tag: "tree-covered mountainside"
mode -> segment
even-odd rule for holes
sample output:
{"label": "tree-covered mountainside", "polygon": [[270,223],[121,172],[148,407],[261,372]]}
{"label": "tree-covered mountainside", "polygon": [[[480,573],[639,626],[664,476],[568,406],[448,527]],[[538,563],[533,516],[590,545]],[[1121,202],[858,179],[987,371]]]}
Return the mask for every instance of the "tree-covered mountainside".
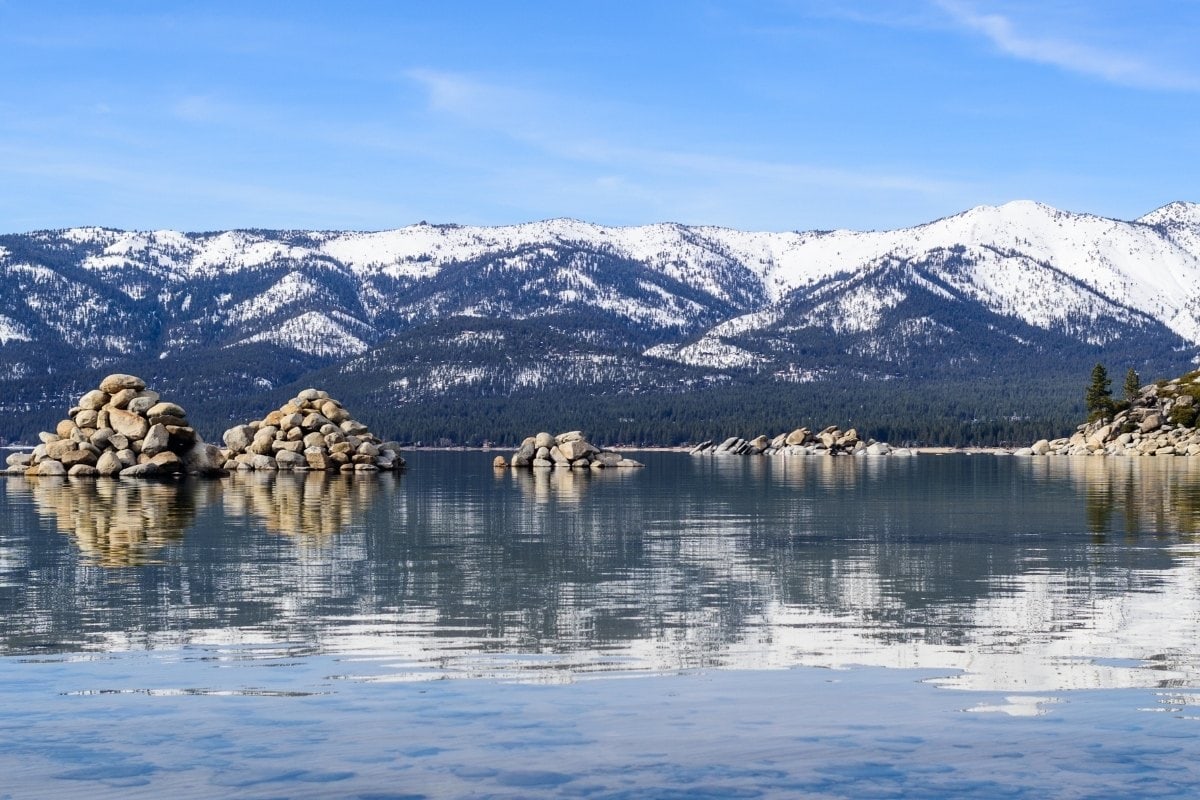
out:
{"label": "tree-covered mountainside", "polygon": [[132,372],[186,405],[200,431],[211,438],[233,421],[257,417],[307,385],[329,388],[380,433],[408,442],[472,444],[511,442],[533,430],[584,427],[601,443],[676,444],[738,432],[786,430],[801,424],[847,424],[892,443],[996,444],[1064,432],[1083,410],[1081,389],[1097,361],[1150,378],[1181,373],[1196,359],[1200,337],[1200,217],[1189,204],[1173,204],[1129,223],[1017,203],[980,209],[911,229],[878,233],[828,232],[770,234],[668,225],[611,229],[565,219],[500,228],[419,225],[376,233],[307,231],[133,232],[91,228],[0,235],[0,439],[26,442],[61,415],[71,399],[108,372]]}

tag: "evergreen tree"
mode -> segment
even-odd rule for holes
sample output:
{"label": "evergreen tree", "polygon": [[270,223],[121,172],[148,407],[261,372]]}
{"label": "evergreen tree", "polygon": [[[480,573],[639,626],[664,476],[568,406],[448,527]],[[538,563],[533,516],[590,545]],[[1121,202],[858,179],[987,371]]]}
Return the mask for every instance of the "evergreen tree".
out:
{"label": "evergreen tree", "polygon": [[1140,376],[1132,367],[1128,369],[1124,382],[1123,391],[1126,399],[1131,402],[1138,397],[1140,390]]}
{"label": "evergreen tree", "polygon": [[1111,413],[1113,406],[1111,391],[1111,381],[1108,376],[1106,368],[1101,363],[1097,363],[1092,370],[1091,381],[1085,392],[1085,403],[1090,419],[1097,419]]}

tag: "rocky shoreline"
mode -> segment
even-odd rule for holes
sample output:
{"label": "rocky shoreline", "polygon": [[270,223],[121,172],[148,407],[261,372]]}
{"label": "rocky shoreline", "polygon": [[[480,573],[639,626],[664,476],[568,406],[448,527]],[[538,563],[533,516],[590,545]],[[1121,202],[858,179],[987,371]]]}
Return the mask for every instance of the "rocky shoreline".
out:
{"label": "rocky shoreline", "polygon": [[[84,393],[52,432],[39,433],[40,443],[29,452],[19,451],[9,454],[4,474],[31,476],[171,477],[185,475],[223,475],[233,471],[306,471],[360,473],[405,469],[400,443],[380,440],[326,391],[309,388],[260,420],[233,426],[223,433],[223,448],[204,442],[179,404],[164,400],[135,375],[115,374],[105,377],[96,389]],[[974,451],[1016,456],[1083,455],[1140,456],[1200,456],[1200,373],[1199,369],[1175,379],[1146,385],[1127,401],[1107,404],[1108,413],[1079,426],[1073,435],[1052,440],[1044,439],[1022,449],[978,448]],[[761,435],[748,439],[732,436],[722,441],[706,441],[690,448],[660,448],[698,455],[775,456],[909,456],[924,453],[959,452],[948,448],[895,448],[885,442],[862,438],[856,430],[830,426],[815,432],[804,426],[772,437]],[[526,438],[510,457],[496,456],[493,467],[592,469],[643,467],[642,463],[615,449],[596,447],[578,430],[553,435],[544,431]]]}
{"label": "rocky shoreline", "polygon": [[721,442],[707,441],[700,443],[689,451],[693,455],[831,456],[846,455],[860,456],[913,455],[913,450],[906,448],[894,448],[885,442],[879,442],[872,439],[862,440],[854,427],[843,432],[838,426],[829,426],[814,434],[809,428],[803,427],[772,437],[761,435],[749,440],[737,437],[730,437]]}
{"label": "rocky shoreline", "polygon": [[589,443],[582,431],[572,431],[555,435],[543,431],[526,438],[508,460],[498,455],[493,461],[493,466],[498,469],[509,468],[528,468],[532,469],[555,468],[580,469],[633,468],[644,467],[642,463],[626,457],[621,453],[601,448]]}
{"label": "rocky shoreline", "polygon": [[1200,370],[1175,379],[1143,386],[1135,397],[1111,414],[1080,425],[1072,436],[1050,440],[1042,439],[1030,446],[1013,451],[1016,456],[1092,455],[1125,456],[1200,456],[1200,429],[1195,427],[1200,410]]}

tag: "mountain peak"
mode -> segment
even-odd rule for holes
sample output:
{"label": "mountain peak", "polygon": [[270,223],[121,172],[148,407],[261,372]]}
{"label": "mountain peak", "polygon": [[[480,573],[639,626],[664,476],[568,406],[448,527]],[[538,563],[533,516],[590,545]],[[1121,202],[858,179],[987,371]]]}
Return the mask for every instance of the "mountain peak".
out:
{"label": "mountain peak", "polygon": [[1151,225],[1184,226],[1200,227],[1200,204],[1186,201],[1173,201],[1139,218],[1137,222]]}

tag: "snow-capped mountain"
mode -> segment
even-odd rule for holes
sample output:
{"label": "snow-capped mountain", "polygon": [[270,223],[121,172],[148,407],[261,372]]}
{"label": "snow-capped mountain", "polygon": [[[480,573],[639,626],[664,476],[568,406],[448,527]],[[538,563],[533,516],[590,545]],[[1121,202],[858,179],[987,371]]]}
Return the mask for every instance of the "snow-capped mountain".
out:
{"label": "snow-capped mountain", "polygon": [[89,227],[0,236],[0,380],[9,410],[28,412],[59,402],[87,372],[129,369],[154,374],[189,396],[225,401],[230,414],[296,382],[335,379],[360,388],[373,404],[396,409],[446,396],[512,396],[527,391],[609,394],[886,378],[973,378],[1052,369],[1107,357],[1145,370],[1186,364],[1200,347],[1200,205],[1176,202],[1129,222],[1067,212],[1025,201],[972,210],[913,228],[879,232],[835,231],[768,233],[669,224],[616,228],[563,219],[501,227],[420,224],[373,233],[320,231],[134,232]]}

